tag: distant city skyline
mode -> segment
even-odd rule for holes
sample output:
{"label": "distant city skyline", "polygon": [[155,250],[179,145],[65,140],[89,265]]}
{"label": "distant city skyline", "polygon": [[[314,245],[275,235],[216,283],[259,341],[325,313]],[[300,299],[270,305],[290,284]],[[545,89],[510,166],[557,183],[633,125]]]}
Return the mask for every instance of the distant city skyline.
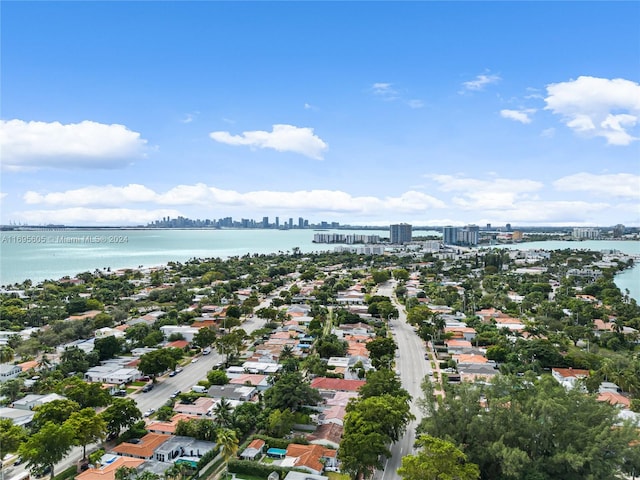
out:
{"label": "distant city skyline", "polygon": [[478,225],[563,226],[640,226],[640,95],[638,24],[639,2],[68,2],[4,1],[0,20],[2,48],[2,109],[0,119],[0,224],[122,226],[145,225],[164,217],[261,219],[265,217],[381,227],[404,223],[417,227]]}

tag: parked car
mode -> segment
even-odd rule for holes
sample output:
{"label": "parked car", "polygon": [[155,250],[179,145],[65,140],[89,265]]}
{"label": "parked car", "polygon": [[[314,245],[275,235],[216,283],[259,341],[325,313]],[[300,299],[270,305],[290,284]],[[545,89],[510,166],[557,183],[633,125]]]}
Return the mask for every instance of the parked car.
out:
{"label": "parked car", "polygon": [[169,377],[173,377],[177,375],[177,372],[174,370],[169,373]]}
{"label": "parked car", "polygon": [[127,391],[122,389],[121,390],[117,390],[112,393],[113,396],[121,397],[125,397],[127,395]]}
{"label": "parked car", "polygon": [[177,390],[173,392],[170,397],[172,398],[176,398],[179,394],[180,396],[181,391],[179,390]]}
{"label": "parked car", "polygon": [[151,416],[156,410],[152,408],[150,408],[150,409],[144,412],[143,416],[146,418]]}
{"label": "parked car", "polygon": [[154,388],[152,383],[148,383],[150,384],[146,384],[142,389],[142,392],[146,392],[145,393],[150,391]]}

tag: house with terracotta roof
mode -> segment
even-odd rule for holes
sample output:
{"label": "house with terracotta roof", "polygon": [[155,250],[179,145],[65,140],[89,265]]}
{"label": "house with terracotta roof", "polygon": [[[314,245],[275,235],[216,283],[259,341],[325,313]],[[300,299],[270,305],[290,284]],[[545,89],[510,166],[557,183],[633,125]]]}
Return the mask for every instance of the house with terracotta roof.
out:
{"label": "house with terracotta roof", "polygon": [[454,339],[462,339],[471,342],[475,339],[476,334],[476,330],[474,328],[463,326],[447,326],[444,330],[444,334],[451,333]]}
{"label": "house with terracotta roof", "polygon": [[213,408],[217,400],[207,397],[200,397],[195,400],[193,404],[177,403],[173,407],[175,412],[194,416],[201,417],[207,415]]}
{"label": "house with terracotta roof", "polygon": [[172,436],[169,435],[154,433],[149,433],[140,439],[139,443],[134,443],[124,442],[116,446],[112,450],[112,452],[125,456],[141,459],[151,459],[158,448]]}
{"label": "house with terracotta roof", "polygon": [[458,354],[451,357],[459,364],[485,364],[489,362],[489,361],[485,356],[476,354]]}
{"label": "house with terracotta roof", "polygon": [[599,393],[597,397],[596,397],[598,401],[607,402],[615,406],[619,406],[620,408],[627,409],[630,407],[630,399],[621,394],[617,392],[608,391],[604,391]]}
{"label": "house with terracotta roof", "polygon": [[264,452],[264,449],[266,445],[265,441],[260,439],[255,439],[241,452],[240,457],[245,460],[255,460],[260,457],[261,457]]}
{"label": "house with terracotta roof", "polygon": [[317,389],[322,393],[322,391],[335,392],[339,391],[346,392],[357,392],[360,387],[364,385],[367,382],[363,380],[350,380],[334,378],[320,377],[315,377],[311,383],[311,387]]}
{"label": "house with terracotta roof", "polygon": [[233,385],[237,385],[250,386],[255,387],[258,392],[261,392],[266,390],[271,386],[268,381],[268,376],[263,374],[242,374],[229,380],[229,384]]}
{"label": "house with terracotta roof", "polygon": [[183,350],[189,346],[189,342],[185,340],[175,340],[177,341],[170,342],[165,345],[165,348],[176,348],[182,350]]}
{"label": "house with terracotta roof", "polygon": [[293,467],[303,469],[313,474],[318,474],[322,473],[325,467],[333,467],[337,466],[337,451],[316,444],[304,445],[291,443],[287,448],[286,455],[279,466],[284,467]]}
{"label": "house with terracotta roof", "polygon": [[157,433],[171,435],[175,434],[175,431],[179,422],[182,421],[187,421],[200,418],[196,415],[182,414],[183,413],[174,415],[169,421],[157,421],[159,420],[150,421],[145,427],[148,432],[153,433]]}
{"label": "house with terracotta roof", "polygon": [[327,423],[325,424],[319,425],[313,433],[306,436],[310,443],[336,449],[338,449],[343,435],[344,427],[341,425],[334,423]]}
{"label": "house with terracotta roof", "polygon": [[500,329],[505,328],[513,332],[522,331],[525,327],[524,323],[520,319],[508,316],[505,315],[495,319],[496,328]]}
{"label": "house with terracotta roof", "polygon": [[115,480],[115,473],[120,467],[132,468],[136,469],[146,461],[143,459],[125,456],[105,454],[97,465],[89,468],[75,477],[76,480]]}
{"label": "house with terracotta roof", "polygon": [[587,378],[590,374],[588,370],[568,368],[552,368],[552,377],[567,389],[570,390],[576,387],[578,381]]}
{"label": "house with terracotta roof", "polygon": [[458,339],[449,339],[444,342],[448,350],[449,354],[453,355],[455,354],[459,354],[466,351],[473,347],[472,343],[466,340]]}

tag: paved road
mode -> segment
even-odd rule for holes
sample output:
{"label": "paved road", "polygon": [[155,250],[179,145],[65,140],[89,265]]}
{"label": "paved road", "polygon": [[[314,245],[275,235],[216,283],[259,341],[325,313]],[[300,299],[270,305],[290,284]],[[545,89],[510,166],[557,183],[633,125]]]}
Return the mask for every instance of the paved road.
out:
{"label": "paved road", "polygon": [[413,446],[415,439],[415,430],[421,418],[421,413],[417,405],[417,400],[422,397],[421,383],[431,370],[430,364],[425,358],[426,350],[423,342],[417,335],[411,326],[406,323],[406,315],[403,306],[397,303],[393,294],[396,282],[392,281],[381,284],[376,294],[390,296],[399,312],[399,319],[390,321],[391,330],[398,347],[398,356],[396,360],[396,370],[399,374],[403,386],[412,397],[411,411],[416,419],[408,425],[405,435],[397,442],[390,447],[392,455],[385,463],[384,471],[375,473],[375,480],[402,480],[397,473],[397,469],[401,466],[401,461],[403,456],[413,453]]}
{"label": "paved road", "polygon": [[[134,393],[128,396],[136,401],[138,407],[142,413],[152,408],[156,410],[164,405],[174,391],[179,390],[183,392],[190,391],[192,386],[196,384],[199,380],[206,379],[207,373],[218,363],[224,361],[224,357],[213,350],[211,354],[198,356],[196,362],[184,364],[182,372],[173,377],[166,375],[157,379],[155,386],[151,391],[144,393]],[[60,473],[80,460],[83,452],[82,447],[74,447],[65,458],[55,466],[54,474]],[[20,478],[25,472],[25,463],[18,466],[5,467],[0,474],[0,480],[14,480]],[[263,327],[266,321],[254,316],[243,321],[242,328],[249,334],[258,329]],[[268,307],[272,300],[279,292],[279,291],[264,300],[256,309]],[[95,444],[86,446],[88,454],[99,445]]]}

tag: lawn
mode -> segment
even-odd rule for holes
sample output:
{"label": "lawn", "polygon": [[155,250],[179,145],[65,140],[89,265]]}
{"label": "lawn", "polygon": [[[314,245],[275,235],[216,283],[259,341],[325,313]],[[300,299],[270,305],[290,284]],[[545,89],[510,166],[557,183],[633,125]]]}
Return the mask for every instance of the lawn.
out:
{"label": "lawn", "polygon": [[350,479],[349,475],[335,472],[328,472],[324,474],[329,477],[330,480],[350,480]]}

